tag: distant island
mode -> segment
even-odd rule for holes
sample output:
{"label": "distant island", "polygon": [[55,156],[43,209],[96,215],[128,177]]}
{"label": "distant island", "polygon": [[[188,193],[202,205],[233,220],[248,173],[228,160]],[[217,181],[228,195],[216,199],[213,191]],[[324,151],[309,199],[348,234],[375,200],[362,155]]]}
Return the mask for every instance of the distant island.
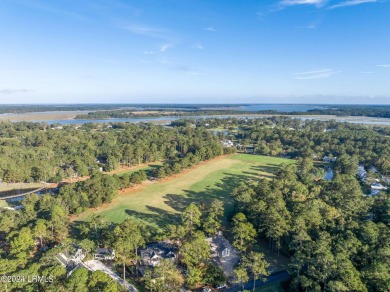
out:
{"label": "distant island", "polygon": [[78,120],[92,120],[118,118],[140,118],[163,117],[214,116],[237,115],[323,115],[346,116],[361,116],[383,118],[390,118],[390,105],[337,105],[291,104],[64,104],[52,105],[48,104],[36,105],[29,105],[0,105],[0,114],[17,114],[43,112],[71,112],[82,111],[82,113],[78,113],[74,118]]}

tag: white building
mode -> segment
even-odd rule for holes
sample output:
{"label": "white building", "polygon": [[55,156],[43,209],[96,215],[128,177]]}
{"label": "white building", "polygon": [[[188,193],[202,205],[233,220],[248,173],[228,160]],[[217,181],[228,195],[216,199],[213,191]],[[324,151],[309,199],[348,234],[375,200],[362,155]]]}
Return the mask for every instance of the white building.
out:
{"label": "white building", "polygon": [[227,147],[233,147],[234,145],[232,141],[230,140],[225,139],[221,141],[222,146]]}

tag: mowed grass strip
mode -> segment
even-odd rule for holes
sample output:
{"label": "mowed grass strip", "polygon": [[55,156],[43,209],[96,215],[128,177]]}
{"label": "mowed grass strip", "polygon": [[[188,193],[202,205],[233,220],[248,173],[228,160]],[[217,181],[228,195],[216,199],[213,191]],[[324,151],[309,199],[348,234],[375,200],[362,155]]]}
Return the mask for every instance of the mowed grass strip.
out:
{"label": "mowed grass strip", "polygon": [[[214,199],[218,199],[224,201],[225,205],[225,222],[232,215],[233,207],[233,201],[230,195],[233,188],[240,181],[246,181],[260,177],[271,178],[273,174],[282,163],[292,163],[292,160],[272,157],[260,156],[245,154],[236,154],[219,158],[206,162],[175,177],[161,182],[145,182],[144,185],[137,189],[120,192],[119,196],[110,204],[90,212],[102,215],[109,221],[118,223],[123,222],[126,218],[131,217],[137,220],[141,220],[150,225],[160,228],[179,221],[182,210],[188,205],[193,202],[199,205],[206,204],[206,205]],[[76,221],[87,221],[90,215],[87,213],[80,216]]]}

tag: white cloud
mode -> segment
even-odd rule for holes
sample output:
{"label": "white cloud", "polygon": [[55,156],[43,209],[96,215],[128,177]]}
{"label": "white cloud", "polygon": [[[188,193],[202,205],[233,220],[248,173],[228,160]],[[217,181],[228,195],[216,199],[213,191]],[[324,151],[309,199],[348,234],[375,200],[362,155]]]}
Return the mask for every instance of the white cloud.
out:
{"label": "white cloud", "polygon": [[381,65],[377,65],[377,67],[389,68],[390,66],[390,64],[379,64]]}
{"label": "white cloud", "polygon": [[152,55],[156,53],[153,51],[144,51],[143,53],[146,55]]}
{"label": "white cloud", "polygon": [[332,6],[329,7],[329,9],[333,9],[338,8],[352,6],[358,5],[366,3],[374,3],[378,1],[379,0],[349,0],[347,1],[341,2]]}
{"label": "white cloud", "polygon": [[284,0],[279,3],[283,6],[303,5],[310,5],[321,6],[325,5],[328,0]]}
{"label": "white cloud", "polygon": [[215,28],[211,27],[206,27],[205,30],[211,32],[217,32],[217,30]]}
{"label": "white cloud", "polygon": [[340,73],[342,71],[337,71],[330,69],[321,69],[323,70],[308,71],[304,72],[294,73],[294,77],[295,79],[304,80],[312,79],[327,78],[333,75]]}

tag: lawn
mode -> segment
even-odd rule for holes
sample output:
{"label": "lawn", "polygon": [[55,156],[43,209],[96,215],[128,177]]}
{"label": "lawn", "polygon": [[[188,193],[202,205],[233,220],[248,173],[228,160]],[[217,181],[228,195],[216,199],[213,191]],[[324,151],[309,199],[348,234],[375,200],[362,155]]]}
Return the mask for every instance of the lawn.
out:
{"label": "lawn", "polygon": [[[134,190],[130,190],[123,192],[110,204],[92,212],[103,215],[109,221],[118,223],[124,221],[126,217],[131,217],[137,220],[141,220],[150,225],[157,227],[162,227],[179,221],[180,213],[189,203],[193,202],[199,205],[208,204],[211,200],[216,199],[224,201],[225,205],[225,222],[231,216],[233,209],[233,202],[230,196],[232,188],[240,181],[247,181],[257,177],[271,178],[274,172],[281,163],[291,163],[292,160],[272,157],[251,155],[247,154],[236,154],[219,158],[203,163],[172,178],[159,182],[146,182],[141,186]],[[88,220],[88,212],[75,220],[82,221]]]}

